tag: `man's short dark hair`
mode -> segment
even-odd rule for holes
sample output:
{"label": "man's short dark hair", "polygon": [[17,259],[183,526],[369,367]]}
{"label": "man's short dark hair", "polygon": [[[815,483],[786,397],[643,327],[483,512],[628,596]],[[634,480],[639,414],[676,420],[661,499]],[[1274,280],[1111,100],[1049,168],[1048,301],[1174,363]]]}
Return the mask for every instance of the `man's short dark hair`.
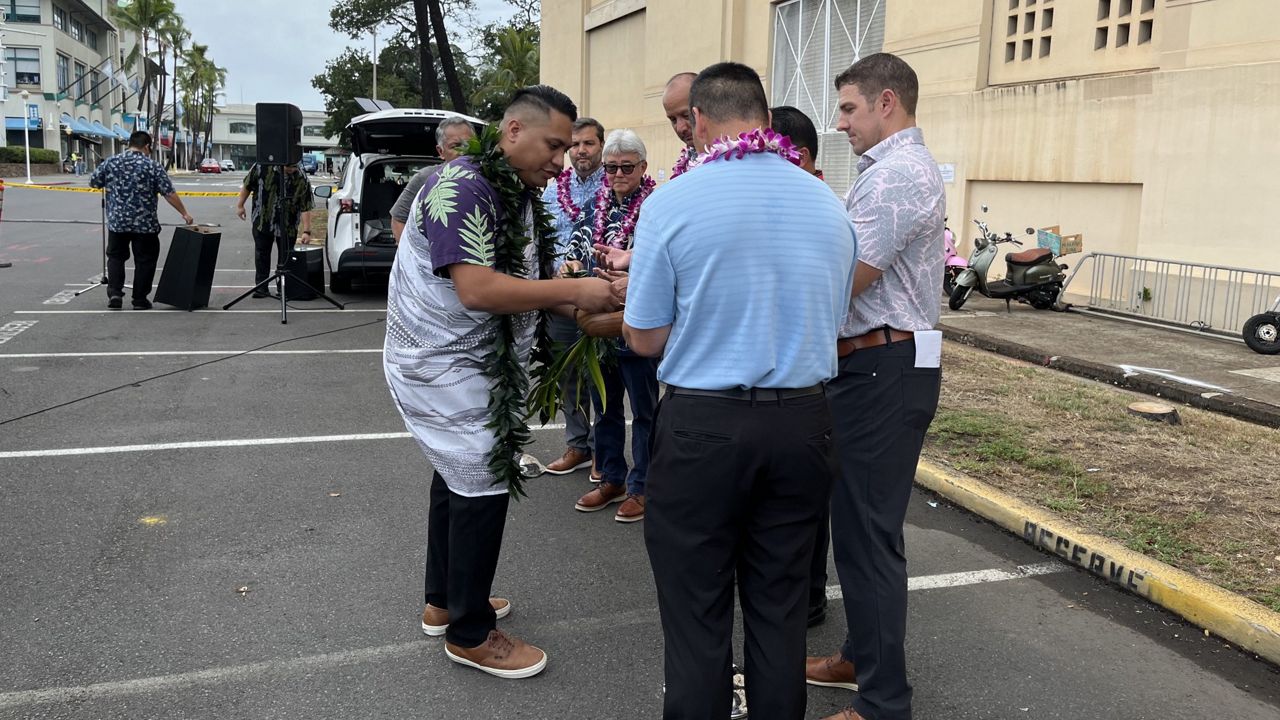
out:
{"label": "man's short dark hair", "polygon": [[733,62],[723,62],[709,66],[697,75],[690,89],[690,108],[696,108],[711,121],[741,120],[766,124],[768,116],[768,104],[760,78],[756,71],[745,65]]}
{"label": "man's short dark hair", "polygon": [[859,60],[837,76],[834,82],[837,91],[847,85],[856,85],[863,96],[871,102],[886,89],[893,90],[908,115],[915,116],[919,92],[919,83],[916,73],[906,62],[897,56],[887,53],[875,53]]}
{"label": "man's short dark hair", "polygon": [[572,125],[572,132],[576,133],[585,128],[590,127],[595,129],[601,143],[603,145],[605,138],[605,128],[598,120],[588,117],[582,117],[575,120]]}
{"label": "man's short dark hair", "polygon": [[789,138],[794,146],[808,148],[811,157],[816,159],[818,152],[818,134],[812,121],[800,110],[792,106],[778,106],[771,109],[771,126],[773,130]]}
{"label": "man's short dark hair", "polygon": [[507,107],[506,114],[510,114],[514,111],[536,109],[547,115],[553,110],[567,116],[570,121],[576,121],[578,116],[576,106],[568,96],[553,87],[546,85],[526,86],[516,91]]}
{"label": "man's short dark hair", "polygon": [[145,131],[138,130],[131,133],[128,142],[128,147],[136,149],[142,149],[148,146],[152,145],[153,140],[151,135]]}

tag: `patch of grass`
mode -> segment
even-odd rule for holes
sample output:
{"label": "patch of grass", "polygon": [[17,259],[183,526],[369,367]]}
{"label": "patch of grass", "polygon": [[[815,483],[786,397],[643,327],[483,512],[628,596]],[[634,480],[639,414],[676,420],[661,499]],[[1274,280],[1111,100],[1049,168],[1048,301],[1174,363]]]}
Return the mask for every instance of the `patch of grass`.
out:
{"label": "patch of grass", "polygon": [[1125,545],[1131,549],[1151,556],[1165,562],[1172,562],[1201,552],[1201,548],[1189,541],[1185,536],[1187,530],[1203,519],[1202,514],[1194,513],[1181,520],[1170,521],[1149,513],[1134,513],[1129,516],[1124,539]]}
{"label": "patch of grass", "polygon": [[975,449],[980,459],[988,461],[999,461],[1025,463],[1031,456],[1031,451],[1022,443],[1016,439],[1005,437],[1000,437],[980,443]]}
{"label": "patch of grass", "polygon": [[1072,514],[1081,512],[1083,508],[1082,504],[1077,499],[1048,496],[1043,499],[1044,504],[1050,509],[1061,513]]}
{"label": "patch of grass", "polygon": [[996,414],[978,410],[954,410],[940,407],[928,432],[943,442],[959,437],[968,438],[991,438],[1004,437],[1008,432],[1005,426],[1008,420]]}

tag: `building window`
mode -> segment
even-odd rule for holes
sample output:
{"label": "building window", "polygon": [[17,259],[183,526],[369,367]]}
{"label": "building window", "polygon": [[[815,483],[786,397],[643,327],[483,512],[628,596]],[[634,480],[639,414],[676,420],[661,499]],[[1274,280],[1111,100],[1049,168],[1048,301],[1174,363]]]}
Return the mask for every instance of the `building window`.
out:
{"label": "building window", "polygon": [[1004,60],[1007,63],[1050,57],[1052,48],[1052,30],[1054,18],[1053,0],[1010,0],[1006,24]]}
{"label": "building window", "polygon": [[55,6],[53,8],[53,26],[57,29],[65,32],[67,28],[67,14],[65,9]]}
{"label": "building window", "polygon": [[77,41],[83,42],[84,38],[84,26],[82,22],[73,18],[70,21],[70,34],[73,39]]}
{"label": "building window", "polygon": [[76,62],[74,66],[75,70],[75,86],[73,96],[73,100],[78,101],[83,100],[87,90],[85,83],[85,77],[87,73],[87,67],[82,63]]}
{"label": "building window", "polygon": [[7,20],[13,22],[22,22],[37,23],[41,22],[40,9],[40,0],[2,0],[0,6],[7,11]]}
{"label": "building window", "polygon": [[302,133],[304,137],[308,137],[323,138],[327,137],[322,126],[318,125],[303,126],[303,131]]}
{"label": "building window", "polygon": [[39,87],[41,76],[39,48],[5,48],[4,59],[11,71],[9,78],[9,87],[13,88],[19,85]]}
{"label": "building window", "polygon": [[773,57],[770,87],[772,105],[792,105],[806,114],[814,123],[819,132],[819,164],[829,185],[841,193],[850,186],[856,175],[856,159],[844,133],[835,131],[837,94],[833,86],[834,78],[859,59],[881,51],[884,41],[886,8],[893,0],[791,0],[776,5],[773,29]]}
{"label": "building window", "polygon": [[100,103],[103,93],[103,79],[100,72],[95,70],[90,73],[90,86],[89,91],[92,103],[96,104]]}
{"label": "building window", "polygon": [[85,41],[86,45],[95,51],[99,49],[99,37],[96,31],[92,29],[86,29],[85,34]]}
{"label": "building window", "polygon": [[57,92],[62,93],[69,92],[71,80],[70,73],[70,59],[64,55],[58,54],[56,58],[56,66]]}
{"label": "building window", "polygon": [[229,123],[229,132],[232,134],[243,134],[252,135],[256,134],[256,127],[254,122],[248,122],[238,121]]}
{"label": "building window", "polygon": [[1094,51],[1124,48],[1133,45],[1146,45],[1152,42],[1153,36],[1156,4],[1155,0],[1098,0],[1094,41]]}

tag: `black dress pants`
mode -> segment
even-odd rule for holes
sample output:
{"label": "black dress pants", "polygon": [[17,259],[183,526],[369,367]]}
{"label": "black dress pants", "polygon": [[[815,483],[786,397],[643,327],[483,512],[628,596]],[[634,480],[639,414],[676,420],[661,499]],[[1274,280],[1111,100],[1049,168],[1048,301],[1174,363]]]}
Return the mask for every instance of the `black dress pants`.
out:
{"label": "black dress pants", "polygon": [[831,494],[831,534],[836,566],[843,593],[848,632],[842,654],[854,663],[859,690],[852,703],[855,710],[867,720],[905,720],[910,718],[912,690],[906,675],[905,645],[907,606],[907,574],[903,525],[924,436],[937,408],[941,375],[939,368],[914,368],[915,346],[910,340],[857,351],[840,360],[838,376],[828,383],[827,390],[831,406],[840,471]]}
{"label": "black dress pants", "polygon": [[425,601],[433,606],[449,610],[449,624],[445,636],[448,643],[469,648],[480,646],[496,626],[496,616],[489,599],[499,557],[509,499],[509,493],[472,497],[462,496],[450,490],[439,473],[434,473],[430,493],[427,552],[424,589]]}
{"label": "black dress pants", "polygon": [[135,266],[132,297],[136,299],[146,299],[151,292],[160,250],[159,234],[109,231],[107,241],[107,293],[109,297],[124,297],[125,263],[129,260],[131,248]]}
{"label": "black dress pants", "polygon": [[644,534],[655,580],[665,643],[664,720],[724,720],[731,705],[733,595],[736,579],[745,630],[744,665],[748,703],[753,717],[781,720],[803,719],[806,703],[804,668],[809,571],[816,532],[835,472],[829,407],[823,393],[769,402],[690,396],[671,390],[661,402],[654,424]]}

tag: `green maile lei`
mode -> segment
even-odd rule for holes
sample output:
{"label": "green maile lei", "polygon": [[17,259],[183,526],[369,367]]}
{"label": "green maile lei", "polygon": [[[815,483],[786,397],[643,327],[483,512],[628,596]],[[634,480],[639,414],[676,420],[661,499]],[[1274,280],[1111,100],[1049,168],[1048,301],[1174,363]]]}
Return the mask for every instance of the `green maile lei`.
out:
{"label": "green maile lei", "polygon": [[[490,379],[489,419],[485,427],[494,431],[496,442],[489,454],[487,466],[496,479],[495,484],[507,483],[509,492],[516,500],[526,495],[518,457],[532,440],[528,422],[532,413],[528,399],[530,378],[537,384],[543,383],[553,364],[546,313],[539,313],[532,355],[533,369],[527,374],[520,358],[511,315],[494,315],[498,326],[494,344],[485,356],[483,373]],[[544,207],[540,195],[529,191],[500,148],[500,132],[490,125],[468,143],[464,153],[475,160],[482,175],[500,197],[503,221],[492,239],[493,268],[499,272],[519,277],[530,276],[524,255],[530,242],[537,242],[537,260],[544,278],[554,265],[555,253],[551,215]],[[526,202],[532,204],[533,228],[526,228],[523,217]]]}

